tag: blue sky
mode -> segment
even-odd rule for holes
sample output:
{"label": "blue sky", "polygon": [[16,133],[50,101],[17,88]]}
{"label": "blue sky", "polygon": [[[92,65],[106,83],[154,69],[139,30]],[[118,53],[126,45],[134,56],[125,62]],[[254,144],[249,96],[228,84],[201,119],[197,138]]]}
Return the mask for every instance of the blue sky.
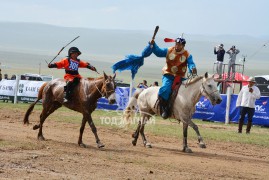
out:
{"label": "blue sky", "polygon": [[228,34],[241,35],[264,36],[269,36],[269,0],[225,0],[221,1],[211,0],[171,0],[167,1],[161,0],[73,0],[0,0],[1,6],[0,17],[0,21],[9,22],[34,22],[50,24],[59,26],[80,27],[103,29],[116,29],[139,30],[152,30],[157,24],[164,30],[174,33],[181,33],[211,35]]}

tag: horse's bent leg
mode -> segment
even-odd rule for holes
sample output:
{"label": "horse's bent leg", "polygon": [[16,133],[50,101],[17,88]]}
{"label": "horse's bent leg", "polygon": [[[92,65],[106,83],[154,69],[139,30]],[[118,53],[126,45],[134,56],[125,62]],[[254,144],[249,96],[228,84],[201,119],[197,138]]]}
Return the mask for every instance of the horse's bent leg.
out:
{"label": "horse's bent leg", "polygon": [[91,115],[87,115],[88,124],[89,124],[94,135],[96,140],[97,146],[99,148],[101,148],[105,146],[106,145],[102,144],[98,136],[96,127],[95,126],[93,121],[92,120],[92,119]]}
{"label": "horse's bent leg", "polygon": [[188,127],[188,124],[184,122],[183,123],[183,151],[182,149],[183,152],[192,153],[192,150],[188,147],[187,142]]}
{"label": "horse's bent leg", "polygon": [[44,139],[42,128],[43,130],[43,124],[47,117],[51,114],[56,110],[61,107],[61,104],[57,102],[55,102],[55,103],[51,105],[49,109],[47,108],[43,108],[42,112],[40,116],[40,121],[39,125],[36,125],[32,128],[35,130],[39,128],[38,136],[38,140],[45,140],[45,137]]}
{"label": "horse's bent leg", "polygon": [[139,121],[136,131],[132,134],[133,139],[134,138],[132,142],[133,146],[136,146],[137,140],[139,136],[139,133],[141,125],[141,121]]}
{"label": "horse's bent leg", "polygon": [[143,115],[142,120],[140,131],[141,136],[143,141],[144,146],[148,148],[152,148],[151,144],[148,142],[147,142],[144,132],[144,128],[147,121],[148,119],[149,121],[150,116],[148,115]]}
{"label": "horse's bent leg", "polygon": [[82,138],[85,127],[85,125],[87,121],[88,120],[84,117],[83,117],[80,129],[80,133],[78,141],[78,145],[82,147],[86,147],[87,146],[83,143]]}
{"label": "horse's bent leg", "polygon": [[206,146],[204,142],[203,143],[203,139],[201,135],[200,134],[198,127],[194,122],[190,121],[190,124],[189,124],[195,131],[198,137],[198,141],[200,149],[201,148],[206,148]]}

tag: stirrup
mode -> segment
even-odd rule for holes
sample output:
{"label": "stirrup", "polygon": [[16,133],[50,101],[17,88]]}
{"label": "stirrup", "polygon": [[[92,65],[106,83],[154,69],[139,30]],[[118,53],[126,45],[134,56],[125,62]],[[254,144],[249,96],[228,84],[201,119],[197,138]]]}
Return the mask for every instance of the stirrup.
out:
{"label": "stirrup", "polygon": [[161,115],[163,119],[167,119],[169,116],[169,109],[168,108],[170,107],[164,107],[162,111],[162,114]]}
{"label": "stirrup", "polygon": [[68,95],[66,94],[68,93],[64,92],[64,96],[63,101],[64,103],[68,102],[68,100],[66,96]]}
{"label": "stirrup", "polygon": [[167,112],[165,111],[164,111],[161,116],[162,116],[163,119],[167,119],[169,116]]}

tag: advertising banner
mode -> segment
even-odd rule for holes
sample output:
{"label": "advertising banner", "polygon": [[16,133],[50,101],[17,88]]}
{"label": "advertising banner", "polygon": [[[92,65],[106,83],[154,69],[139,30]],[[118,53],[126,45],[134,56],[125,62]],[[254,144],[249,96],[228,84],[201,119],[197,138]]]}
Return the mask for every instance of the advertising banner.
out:
{"label": "advertising banner", "polygon": [[18,88],[17,97],[18,101],[31,102],[35,101],[37,99],[39,88],[46,82],[40,81],[33,81],[25,80],[21,80],[20,79]]}
{"label": "advertising banner", "polygon": [[[261,98],[256,100],[255,105],[255,112],[254,114],[252,123],[255,125],[260,125],[269,126],[269,105],[268,100],[269,102],[269,97],[267,96],[262,96]],[[230,121],[238,123],[238,122],[240,115],[240,108],[236,108],[236,102],[238,95],[232,95],[232,98],[230,108]],[[247,122],[247,114],[244,121],[245,125]]]}
{"label": "advertising banner", "polygon": [[193,118],[207,120],[216,121],[225,122],[225,113],[227,97],[226,95],[222,95],[222,100],[221,104],[220,104],[213,106],[210,102],[206,97],[202,96],[199,101],[196,105],[196,110],[193,116]]}
{"label": "advertising banner", "polygon": [[14,99],[15,92],[16,80],[8,80],[2,79],[4,80],[0,81],[0,100],[9,100],[13,101]]}

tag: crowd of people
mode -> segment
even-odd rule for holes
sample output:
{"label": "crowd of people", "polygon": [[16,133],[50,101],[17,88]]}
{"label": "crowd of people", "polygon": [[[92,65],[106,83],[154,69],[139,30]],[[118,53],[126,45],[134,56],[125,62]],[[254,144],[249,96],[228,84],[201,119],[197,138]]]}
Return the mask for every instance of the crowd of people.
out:
{"label": "crowd of people", "polygon": [[9,74],[4,74],[4,78],[2,75],[1,70],[0,71],[0,82],[2,79],[11,80],[15,80],[16,79],[16,75],[12,75],[10,79],[8,75]]}
{"label": "crowd of people", "polygon": [[137,88],[141,88],[145,89],[149,87],[159,86],[158,81],[155,81],[149,86],[148,87],[147,80],[143,80],[143,82],[139,83],[137,86]]}

